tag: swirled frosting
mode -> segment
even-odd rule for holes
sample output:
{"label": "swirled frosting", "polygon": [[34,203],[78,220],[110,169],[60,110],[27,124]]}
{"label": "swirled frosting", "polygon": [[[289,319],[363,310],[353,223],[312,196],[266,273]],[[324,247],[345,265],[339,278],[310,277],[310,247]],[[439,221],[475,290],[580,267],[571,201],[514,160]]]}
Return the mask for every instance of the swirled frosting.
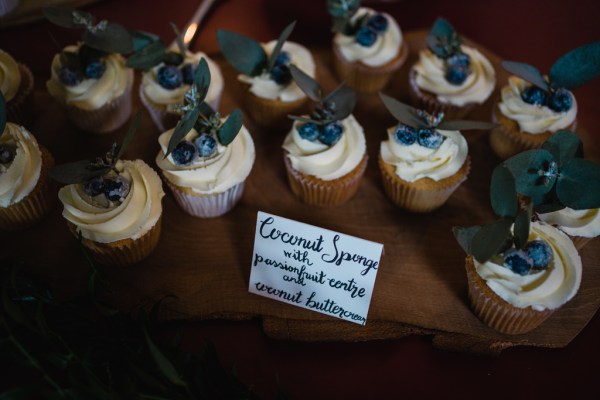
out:
{"label": "swirled frosting", "polygon": [[6,208],[20,201],[30,193],[35,187],[40,177],[42,162],[42,156],[37,142],[33,136],[23,127],[9,122],[6,125],[4,133],[0,137],[0,144],[16,150],[14,158],[9,164],[0,164],[0,207]]}
{"label": "swirled frosting", "polygon": [[[334,38],[334,43],[339,49],[343,57],[350,62],[357,61],[372,67],[379,67],[389,62],[397,56],[403,43],[403,35],[395,19],[388,14],[382,13],[388,21],[388,26],[384,33],[378,36],[374,44],[368,47],[360,45],[356,40],[355,36],[349,36],[338,32]],[[365,14],[372,15],[377,14],[374,10],[361,6],[352,18],[350,22],[354,22]]]}
{"label": "swirled frosting", "polygon": [[534,310],[541,311],[548,309],[556,309],[572,298],[576,293],[580,285],[582,274],[582,265],[580,257],[571,240],[561,231],[549,225],[539,222],[532,222],[530,231],[529,240],[541,239],[546,241],[551,247],[553,251],[553,258],[548,268],[528,275],[522,276],[513,272],[499,263],[491,261],[481,264],[474,260],[477,273],[484,279],[491,290],[504,300],[516,307],[523,308],[531,306]]}
{"label": "swirled frosting", "polygon": [[[133,82],[133,72],[127,69],[124,58],[119,54],[110,54],[104,58],[106,68],[104,73],[99,79],[85,78],[78,84],[74,86],[67,86],[62,83],[59,77],[59,72],[61,67],[60,54],[54,56],[51,69],[51,78],[46,84],[48,90],[51,95],[67,104],[89,111],[98,109],[122,95],[127,87]],[[79,46],[67,46],[64,51],[74,52],[78,52]]]}
{"label": "swirled frosting", "polygon": [[[176,164],[171,155],[165,158],[169,141],[173,133],[174,129],[169,130],[160,135],[158,139],[161,149],[156,158],[156,162],[166,178],[174,185],[191,189],[194,193],[203,194],[221,193],[238,184],[244,182],[251,170],[255,159],[255,149],[251,135],[243,125],[240,131],[232,143],[226,146],[218,145],[216,155],[209,158],[198,158],[189,165],[183,166]],[[184,139],[192,141],[200,135],[196,130],[192,129]]]}
{"label": "swirled frosting", "polygon": [[17,62],[7,53],[1,50],[0,51],[0,90],[3,94],[6,101],[12,100],[18,91],[21,83],[21,74]]}
{"label": "swirled frosting", "polygon": [[[159,84],[157,76],[159,70],[165,63],[160,63],[149,71],[143,74],[142,83],[143,90],[148,99],[157,104],[168,106],[183,103],[184,93],[190,89],[190,85],[183,84],[174,89],[166,89]],[[192,53],[188,51],[185,56],[184,63],[189,63],[196,66],[203,57],[206,61],[211,75],[211,81],[206,98],[206,103],[213,104],[218,99],[222,92],[224,83],[222,74],[218,65],[203,52]],[[179,54],[178,50],[172,50],[177,52]]]}
{"label": "swirled frosting", "polygon": [[[267,71],[263,71],[262,73],[256,76],[252,77],[244,75],[239,75],[237,79],[250,85],[250,92],[259,97],[273,100],[278,99],[284,102],[291,102],[305,97],[305,95],[295,82],[292,80],[290,84],[286,85],[279,85],[272,79]],[[293,42],[287,41],[283,44],[282,51],[289,52],[291,59],[291,63],[296,65],[300,69],[311,77],[315,78],[315,65],[314,60],[309,50],[303,46]],[[276,41],[271,41],[262,45],[267,55],[271,54],[276,44]]]}
{"label": "swirled frosting", "polygon": [[592,238],[600,235],[600,209],[576,210],[566,207],[566,208],[556,211],[548,213],[538,214],[539,219],[549,224],[555,225],[561,230],[571,236],[577,236],[589,238]]}
{"label": "swirled frosting", "polygon": [[438,149],[431,149],[420,145],[416,142],[408,146],[398,143],[394,138],[395,127],[390,127],[388,131],[388,140],[381,143],[380,150],[382,159],[388,164],[395,166],[397,176],[406,181],[411,182],[426,177],[436,181],[452,176],[462,167],[468,154],[468,146],[466,140],[459,131],[451,131],[437,130],[445,138]]}
{"label": "swirled frosting", "polygon": [[438,101],[458,106],[463,106],[470,103],[482,103],[490,96],[494,89],[496,81],[493,67],[487,58],[476,49],[462,45],[461,50],[470,57],[470,72],[465,81],[459,85],[454,85],[448,82],[445,77],[446,73],[446,66],[444,60],[440,58],[428,49],[421,50],[419,54],[419,60],[414,66],[416,73],[415,82],[418,87],[437,96]]}
{"label": "swirled frosting", "polygon": [[105,206],[100,205],[84,192],[82,184],[71,184],[60,189],[59,198],[64,205],[63,216],[77,227],[83,237],[101,243],[109,243],[124,239],[138,239],[151,229],[157,222],[162,212],[161,200],[164,195],[160,178],[154,170],[141,160],[129,161],[117,161],[116,168],[122,176],[130,182],[130,191],[122,202],[109,203]]}
{"label": "swirled frosting", "polygon": [[526,103],[522,98],[521,94],[529,85],[525,80],[512,75],[508,80],[508,85],[504,86],[501,91],[501,100],[498,104],[500,111],[508,118],[517,122],[521,131],[536,134],[542,133],[547,131],[554,132],[569,127],[575,120],[577,113],[577,104],[574,96],[572,96],[573,102],[572,106],[568,111],[562,112],[557,112],[545,106],[540,106]]}
{"label": "swirled frosting", "polygon": [[351,172],[362,160],[366,152],[366,142],[363,129],[351,114],[341,122],[344,128],[344,132],[338,142],[331,146],[326,145],[318,141],[310,141],[302,138],[298,132],[297,128],[301,123],[295,122],[284,140],[283,148],[287,151],[286,155],[289,159],[293,168],[302,173],[314,176],[325,181],[337,179]]}

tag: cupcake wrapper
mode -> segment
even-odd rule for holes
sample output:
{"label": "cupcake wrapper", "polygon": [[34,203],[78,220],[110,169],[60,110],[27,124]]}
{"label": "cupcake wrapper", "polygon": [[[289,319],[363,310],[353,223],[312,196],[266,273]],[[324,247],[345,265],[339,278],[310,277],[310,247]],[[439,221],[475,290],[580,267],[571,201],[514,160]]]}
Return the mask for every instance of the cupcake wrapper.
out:
{"label": "cupcake wrapper", "polygon": [[[152,252],[159,242],[160,236],[162,215],[151,229],[138,239],[125,239],[109,243],[102,243],[84,238],[82,238],[82,243],[85,248],[92,253],[95,261],[106,266],[127,266],[135,264],[144,259]],[[77,237],[79,237],[77,226],[67,221],[70,231]]]}
{"label": "cupcake wrapper", "polygon": [[404,181],[395,174],[394,167],[386,164],[383,160],[380,154],[379,163],[385,192],[389,199],[398,206],[409,211],[423,213],[430,212],[438,208],[444,204],[461,183],[465,181],[470,170],[470,157],[467,158],[457,173],[451,177],[437,181],[425,178],[412,182]]}
{"label": "cupcake wrapper", "polygon": [[21,84],[15,97],[6,103],[7,120],[26,127],[30,126],[33,119],[33,96],[34,78],[29,68],[22,64],[18,64],[19,69],[21,76]]}
{"label": "cupcake wrapper", "polygon": [[6,208],[0,208],[0,230],[15,230],[24,229],[34,224],[46,216],[54,206],[57,197],[53,190],[54,186],[47,174],[48,169],[54,165],[54,160],[51,154],[43,146],[39,146],[42,153],[42,167],[39,180],[36,185],[30,193],[20,201]]}
{"label": "cupcake wrapper", "polygon": [[407,44],[403,42],[401,49],[396,57],[384,65],[377,67],[372,67],[357,61],[350,62],[343,57],[337,45],[333,44],[334,56],[334,65],[337,75],[349,86],[359,92],[368,93],[373,93],[383,89],[389,82],[394,75],[402,66],[408,57],[409,51]]}
{"label": "cupcake wrapper", "polygon": [[520,308],[513,306],[502,299],[498,296],[488,287],[486,283],[476,272],[472,256],[468,256],[465,263],[467,273],[468,289],[468,294],[471,307],[477,317],[490,327],[500,332],[508,334],[521,334],[526,333],[536,328],[552,314],[553,310],[547,309],[543,311],[538,311],[534,310],[530,307],[524,308]]}
{"label": "cupcake wrapper", "polygon": [[238,184],[221,193],[205,194],[197,194],[178,187],[169,182],[168,179],[164,179],[170,188],[178,204],[185,212],[195,217],[204,218],[212,218],[221,216],[228,212],[235,206],[242,196],[244,188],[244,181]]}
{"label": "cupcake wrapper", "polygon": [[111,132],[119,128],[128,120],[131,113],[132,103],[132,95],[133,71],[128,70],[128,83],[123,94],[100,108],[96,110],[84,110],[72,105],[65,105],[67,116],[70,121],[79,128],[90,133],[103,134]]}
{"label": "cupcake wrapper", "polygon": [[245,92],[243,98],[245,110],[255,123],[261,126],[274,130],[283,130],[287,132],[293,121],[286,116],[291,115],[303,115],[307,110],[307,97],[303,97],[294,101],[289,102],[285,102],[278,99],[267,99],[257,96],[250,92],[247,85],[244,88]]}
{"label": "cupcake wrapper", "polygon": [[307,175],[295,170],[286,154],[284,158],[287,171],[288,180],[293,193],[305,203],[312,206],[323,207],[337,206],[344,203],[354,196],[358,188],[367,165],[368,157],[366,154],[358,165],[349,173],[337,179],[330,181],[325,181],[313,176]]}

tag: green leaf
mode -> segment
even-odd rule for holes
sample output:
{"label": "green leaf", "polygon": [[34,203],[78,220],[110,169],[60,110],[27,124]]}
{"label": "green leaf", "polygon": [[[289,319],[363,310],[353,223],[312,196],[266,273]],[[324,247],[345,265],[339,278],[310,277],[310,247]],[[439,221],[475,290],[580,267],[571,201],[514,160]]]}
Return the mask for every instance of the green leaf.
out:
{"label": "green leaf", "polygon": [[548,193],[553,187],[557,177],[557,166],[551,153],[543,149],[529,150],[516,155],[505,161],[504,165],[508,168],[515,179],[517,192],[526,196],[533,197],[542,195]]}
{"label": "green leaf", "polygon": [[434,23],[426,39],[429,49],[440,58],[447,58],[456,47],[460,46],[460,39],[453,27],[445,18],[438,18]]}
{"label": "green leaf", "polygon": [[564,87],[570,90],[576,89],[594,78],[600,74],[600,40],[577,48],[559,58],[552,66],[550,70],[549,77],[551,83],[554,88]]}
{"label": "green leaf", "polygon": [[108,53],[130,53],[133,49],[133,40],[129,32],[123,26],[113,23],[108,23],[104,29],[97,28],[95,31],[86,30],[83,35],[83,41],[89,46]]}
{"label": "green leaf", "polygon": [[588,160],[575,158],[562,169],[556,185],[556,192],[558,199],[566,206],[578,210],[600,208],[600,166]]}
{"label": "green leaf", "polygon": [[[76,22],[74,15],[75,10],[69,8],[53,6],[44,6],[42,10],[44,17],[54,24],[65,28],[74,29],[81,29],[85,27],[85,25],[81,23]],[[92,23],[94,22],[94,17],[90,14],[86,12],[81,11],[77,11],[81,16],[87,19]]]}
{"label": "green leaf", "polygon": [[264,50],[260,44],[252,39],[242,35],[233,32],[222,30],[217,30],[217,38],[221,52],[230,64],[241,73],[250,76],[255,76],[261,73],[265,68],[267,64],[267,56]]}
{"label": "green leaf", "polygon": [[186,382],[182,380],[174,366],[171,362],[160,350],[155,344],[150,337],[148,333],[146,325],[142,325],[144,336],[152,357],[156,364],[158,368],[167,379],[172,383],[178,386],[186,386]]}
{"label": "green leaf", "polygon": [[440,16],[434,23],[430,31],[430,34],[438,38],[451,38],[451,37],[455,31],[454,27],[452,26],[450,22]]}
{"label": "green leaf", "polygon": [[174,23],[170,23],[171,28],[172,28],[176,35],[176,42],[181,56],[185,58],[186,52],[187,52],[187,48],[184,42],[183,37],[183,36],[176,25]]}
{"label": "green leaf", "polygon": [[327,5],[327,9],[330,15],[337,18],[348,19],[352,17],[360,7],[361,1],[359,0],[327,0],[326,5]]}
{"label": "green leaf", "polygon": [[162,61],[166,51],[166,46],[160,39],[159,40],[150,44],[127,58],[126,64],[128,68],[142,69],[147,70],[157,65]]}
{"label": "green leaf", "polygon": [[504,218],[492,223],[481,225],[481,229],[475,233],[472,239],[472,254],[475,259],[481,263],[488,261],[493,256],[499,253],[511,236],[510,229],[513,223],[511,218]]}
{"label": "green leaf", "polygon": [[493,123],[481,121],[461,120],[457,120],[453,121],[443,121],[437,125],[437,129],[448,130],[456,130],[460,131],[475,130],[490,130],[496,127],[498,125]]}
{"label": "green leaf", "polygon": [[494,170],[491,177],[490,190],[491,205],[496,215],[503,217],[513,217],[517,215],[518,206],[515,180],[511,172],[503,165],[498,165]]}
{"label": "green leaf", "polygon": [[283,30],[278,39],[275,46],[272,51],[269,60],[267,69],[269,72],[273,69],[276,60],[281,50],[283,45],[290,35],[295,27],[296,21],[293,21]]}
{"label": "green leaf", "polygon": [[342,84],[324,98],[321,102],[327,109],[333,110],[333,120],[339,121],[344,119],[351,114],[355,107],[357,99],[357,95],[355,91],[342,83]]}
{"label": "green leaf", "polygon": [[154,34],[142,31],[131,31],[130,34],[132,38],[133,42],[133,51],[138,52],[147,46],[151,45],[153,43],[160,41],[160,37]]}
{"label": "green leaf", "polygon": [[90,162],[88,159],[74,162],[62,164],[49,169],[48,174],[51,178],[63,184],[71,184],[80,183],[98,176],[102,176],[110,170],[109,167],[98,169],[89,169]]}
{"label": "green leaf", "polygon": [[320,102],[322,95],[322,91],[321,87],[318,82],[311,77],[296,66],[297,65],[292,64],[289,66],[292,77],[300,89],[312,100],[316,102]]}
{"label": "green leaf", "polygon": [[417,111],[416,109],[401,102],[381,92],[379,92],[380,97],[388,110],[398,121],[406,125],[410,126],[414,128],[426,128],[427,126],[423,120],[417,115]]}
{"label": "green leaf", "polygon": [[583,144],[577,135],[573,132],[566,130],[561,130],[556,132],[544,142],[541,148],[547,150],[552,154],[560,169],[567,164],[574,158],[583,158]]}
{"label": "green leaf", "polygon": [[205,102],[203,102],[198,105],[198,107],[201,115],[202,115],[208,118],[209,117],[215,113],[215,112],[209,104]]}
{"label": "green leaf", "polygon": [[514,227],[514,238],[515,246],[520,249],[523,249],[528,240],[532,213],[533,204],[529,202],[527,209],[520,211],[517,216],[515,220]]}
{"label": "green leaf", "polygon": [[194,76],[194,81],[200,93],[200,97],[198,100],[199,103],[203,102],[207,95],[211,80],[211,75],[209,67],[203,56],[200,60]]}
{"label": "green leaf", "polygon": [[520,62],[508,61],[502,61],[501,66],[508,72],[521,78],[539,88],[547,92],[550,90],[548,83],[538,69],[531,65],[524,63]]}
{"label": "green leaf", "polygon": [[141,118],[141,112],[138,110],[136,113],[119,149],[116,159],[121,159],[122,156],[131,142],[140,124]]}
{"label": "green leaf", "polygon": [[166,157],[173,151],[182,138],[186,136],[191,130],[199,117],[200,111],[199,107],[195,107],[184,114],[182,118],[178,122],[170,139],[168,146],[167,152],[164,157]]}
{"label": "green leaf", "polygon": [[0,137],[3,134],[6,126],[7,118],[6,107],[5,98],[2,92],[0,90]]}
{"label": "green leaf", "polygon": [[468,227],[453,227],[452,231],[456,239],[459,244],[467,254],[473,254],[473,239],[476,234],[481,230],[481,225],[476,226]]}
{"label": "green leaf", "polygon": [[218,137],[219,141],[222,145],[226,146],[232,142],[235,138],[239,132],[242,126],[243,122],[243,115],[240,109],[236,108],[229,116],[222,126],[218,132]]}

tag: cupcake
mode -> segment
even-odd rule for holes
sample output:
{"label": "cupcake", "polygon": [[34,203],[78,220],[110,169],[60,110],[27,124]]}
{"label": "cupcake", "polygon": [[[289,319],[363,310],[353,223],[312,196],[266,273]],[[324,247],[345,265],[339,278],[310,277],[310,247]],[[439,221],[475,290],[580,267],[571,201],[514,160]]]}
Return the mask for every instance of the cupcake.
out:
{"label": "cupcake", "polygon": [[[186,112],[175,128],[169,130],[160,135],[158,139],[161,149],[156,157],[156,162],[180,207],[187,213],[195,217],[208,218],[221,216],[231,210],[242,197],[245,181],[251,171],[255,158],[255,149],[251,135],[242,123],[242,115],[238,108],[226,119],[222,119],[219,114],[203,103],[203,96],[186,95]],[[200,77],[203,73],[205,77],[200,79],[206,86],[198,88],[200,93],[208,93],[209,82],[207,62],[200,61]],[[193,84],[191,90],[195,92],[197,86]]]}
{"label": "cupcake", "polygon": [[301,200],[310,205],[322,207],[340,205],[353,197],[358,188],[367,164],[366,142],[363,129],[351,113],[356,103],[356,93],[348,87],[341,86],[324,98],[320,98],[321,89],[318,83],[313,80],[292,64],[291,71],[295,80],[309,97],[318,101],[313,112],[308,116],[292,117],[295,122],[283,141],[284,159],[289,183],[293,193]]}
{"label": "cupcake", "polygon": [[33,76],[29,68],[23,64],[18,63],[6,52],[0,50],[0,90],[4,96],[8,121],[27,126],[31,123],[32,115],[31,111],[33,98],[32,96],[34,83]]}
{"label": "cupcake", "polygon": [[360,92],[376,92],[384,88],[393,76],[405,62],[409,52],[408,48],[398,24],[393,17],[385,13],[379,13],[372,9],[364,7],[359,7],[360,1],[352,1],[350,7],[342,7],[334,2],[328,2],[328,10],[334,18],[334,27],[335,35],[333,41],[334,65],[337,74],[347,85]]}
{"label": "cupcake", "polygon": [[48,91],[55,100],[64,107],[68,119],[81,130],[98,134],[114,131],[127,121],[131,113],[131,94],[134,77],[132,70],[126,67],[125,58],[120,54],[130,52],[133,48],[133,42],[129,33],[122,26],[111,23],[92,25],[93,18],[89,15],[67,9],[45,8],[44,13],[50,21],[65,27],[76,28],[85,28],[83,42],[65,47],[62,52],[54,56],[51,67],[51,76],[46,85]]}
{"label": "cupcake", "polygon": [[577,250],[581,250],[590,240],[600,235],[600,209],[598,208],[579,210],[575,210],[568,207],[563,208],[563,209],[546,213],[538,213],[538,218],[542,221],[552,225],[556,227],[568,235],[576,246]]}
{"label": "cupcake", "polygon": [[462,44],[460,38],[448,21],[439,18],[434,24],[427,39],[428,48],[419,51],[419,60],[409,70],[409,93],[414,106],[432,113],[444,112],[447,118],[458,119],[464,117],[476,107],[482,105],[490,96],[494,90],[496,81],[494,68],[486,57],[476,49]]}
{"label": "cupcake", "polygon": [[300,44],[286,40],[293,30],[294,22],[283,31],[278,40],[265,43],[259,43],[249,38],[233,32],[220,30],[216,33],[220,49],[228,62],[239,72],[238,79],[241,83],[241,96],[247,114],[258,124],[264,127],[278,128],[290,125],[286,115],[302,113],[306,107],[307,101],[306,96],[293,80],[288,66],[293,63],[311,77],[315,77],[315,62],[309,50]]}
{"label": "cupcake", "polygon": [[[484,122],[465,121],[455,122],[446,121],[442,122],[443,114],[433,116],[403,104],[381,93],[381,97],[389,111],[398,119],[399,123],[387,130],[388,140],[381,142],[379,157],[379,166],[382,174],[384,190],[389,199],[398,206],[411,212],[429,212],[443,205],[454,191],[465,181],[470,170],[470,160],[467,142],[458,129],[490,129],[492,125]],[[453,129],[442,129],[447,125]]]}
{"label": "cupcake", "polygon": [[[10,122],[0,124],[0,230],[13,230],[26,228],[43,218],[51,209],[54,203],[55,196],[52,192],[52,186],[47,174],[49,168],[53,166],[54,162],[53,158],[46,148],[38,144],[35,138],[23,127]],[[0,100],[2,110],[4,114],[4,101]],[[0,119],[5,122],[5,117]]]}
{"label": "cupcake", "polygon": [[542,75],[535,67],[524,63],[506,61],[502,63],[503,68],[513,75],[508,78],[508,82],[501,90],[500,99],[493,108],[492,119],[499,124],[490,134],[490,143],[493,150],[502,160],[523,151],[538,148],[555,132],[562,129],[575,130],[577,122],[577,103],[571,91],[589,81],[600,73],[600,66],[596,61],[600,54],[600,41],[576,49],[564,55],[553,64],[547,77]]}
{"label": "cupcake", "polygon": [[[59,198],[64,207],[63,214],[71,231],[76,237],[80,237],[83,245],[99,263],[109,266],[126,266],[134,264],[146,258],[158,244],[161,230],[162,207],[161,200],[164,195],[160,178],[157,173],[142,160],[121,160],[120,156],[125,150],[115,145],[105,157],[92,162],[84,161],[61,165],[51,170],[51,176],[60,182],[68,184],[59,190]],[[126,138],[123,143],[129,143]]]}

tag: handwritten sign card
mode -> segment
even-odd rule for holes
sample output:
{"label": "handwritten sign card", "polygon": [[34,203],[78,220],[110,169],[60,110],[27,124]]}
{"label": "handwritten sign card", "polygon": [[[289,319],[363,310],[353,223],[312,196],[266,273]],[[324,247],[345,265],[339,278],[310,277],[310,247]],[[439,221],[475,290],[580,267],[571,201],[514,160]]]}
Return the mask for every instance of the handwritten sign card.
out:
{"label": "handwritten sign card", "polygon": [[258,211],[249,292],[363,325],[366,324],[368,311],[383,245]]}

